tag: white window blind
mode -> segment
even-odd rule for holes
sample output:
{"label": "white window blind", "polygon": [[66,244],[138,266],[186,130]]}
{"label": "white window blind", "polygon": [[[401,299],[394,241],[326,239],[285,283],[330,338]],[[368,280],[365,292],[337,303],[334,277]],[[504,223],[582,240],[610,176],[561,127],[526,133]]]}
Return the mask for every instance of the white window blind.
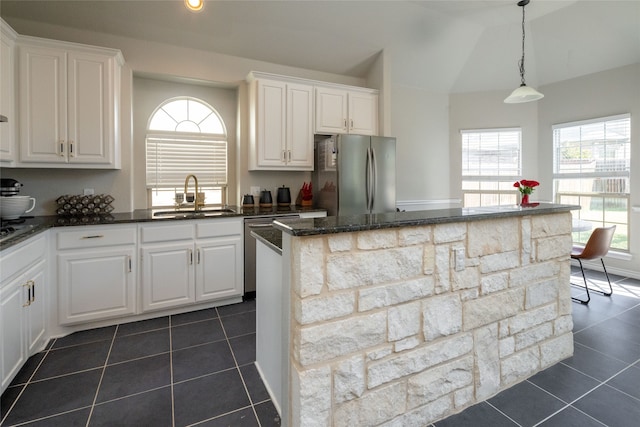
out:
{"label": "white window blind", "polygon": [[520,175],[521,159],[521,129],[489,129],[487,130],[467,130],[461,131],[462,139],[462,176],[508,176],[516,178]]}
{"label": "white window blind", "polygon": [[196,175],[201,186],[227,186],[227,140],[222,141],[203,138],[183,138],[148,135],[146,151],[147,161],[146,181],[148,188],[170,188],[179,187],[184,184],[186,176],[190,174]]}

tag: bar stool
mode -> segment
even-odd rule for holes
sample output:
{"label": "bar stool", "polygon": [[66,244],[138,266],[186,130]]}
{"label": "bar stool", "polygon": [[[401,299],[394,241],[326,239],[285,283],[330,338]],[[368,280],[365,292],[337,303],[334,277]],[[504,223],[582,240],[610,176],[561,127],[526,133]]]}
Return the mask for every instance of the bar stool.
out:
{"label": "bar stool", "polygon": [[[605,296],[611,296],[613,291],[611,284],[604,262],[603,258],[608,253],[616,227],[617,226],[603,227],[594,229],[586,244],[583,248],[574,246],[571,253],[571,258],[577,260],[579,263],[584,282],[584,286],[587,296],[585,300],[574,297],[571,299],[586,305],[590,300],[590,291],[599,293]],[[599,258],[601,262],[609,285],[610,291],[606,292],[588,287],[582,263],[582,260],[591,260]],[[575,286],[581,286],[579,285],[571,284]]]}

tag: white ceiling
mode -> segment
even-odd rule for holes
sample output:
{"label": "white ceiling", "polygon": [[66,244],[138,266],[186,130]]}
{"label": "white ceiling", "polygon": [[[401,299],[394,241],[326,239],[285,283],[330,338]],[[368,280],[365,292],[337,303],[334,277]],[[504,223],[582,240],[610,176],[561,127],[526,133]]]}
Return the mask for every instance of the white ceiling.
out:
{"label": "white ceiling", "polygon": [[[512,88],[519,84],[518,63],[521,53],[521,27],[522,11],[515,0],[482,0],[462,1],[446,0],[328,1],[296,0],[282,1],[206,0],[204,11],[197,14],[186,11],[182,0],[73,0],[19,1],[1,0],[0,13],[9,24],[14,19],[30,20],[200,49],[291,66],[359,77],[365,76],[372,62],[383,49],[390,59],[392,81],[396,84],[420,87],[439,92],[463,92]],[[526,80],[529,85],[537,86],[617,67],[640,62],[640,0],[533,0],[526,8]]]}

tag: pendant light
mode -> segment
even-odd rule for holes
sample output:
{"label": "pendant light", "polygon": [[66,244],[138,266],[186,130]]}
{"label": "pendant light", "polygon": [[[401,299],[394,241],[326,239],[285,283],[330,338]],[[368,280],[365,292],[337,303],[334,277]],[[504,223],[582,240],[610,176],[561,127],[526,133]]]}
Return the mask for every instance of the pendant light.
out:
{"label": "pendant light", "polygon": [[187,9],[193,12],[199,12],[203,9],[204,5],[204,0],[184,0]]}
{"label": "pendant light", "polygon": [[521,79],[521,85],[510,94],[504,101],[504,103],[521,103],[533,101],[537,101],[545,96],[532,87],[526,86],[525,81],[525,7],[529,2],[531,0],[522,0],[517,3],[518,6],[522,7],[522,56],[519,62],[519,67]]}

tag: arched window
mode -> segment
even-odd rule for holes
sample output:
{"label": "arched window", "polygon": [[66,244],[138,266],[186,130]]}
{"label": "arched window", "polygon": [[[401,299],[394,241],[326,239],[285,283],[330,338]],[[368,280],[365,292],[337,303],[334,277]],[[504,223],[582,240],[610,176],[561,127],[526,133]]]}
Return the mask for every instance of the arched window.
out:
{"label": "arched window", "polygon": [[[204,101],[189,97],[179,97],[166,100],[151,115],[147,129],[146,144],[146,185],[150,191],[152,207],[169,206],[175,204],[176,194],[183,194],[186,176],[192,174],[198,178],[199,192],[204,192],[206,205],[226,204],[227,171],[227,134],[225,125],[218,113]],[[189,186],[193,189],[193,181]]]}

